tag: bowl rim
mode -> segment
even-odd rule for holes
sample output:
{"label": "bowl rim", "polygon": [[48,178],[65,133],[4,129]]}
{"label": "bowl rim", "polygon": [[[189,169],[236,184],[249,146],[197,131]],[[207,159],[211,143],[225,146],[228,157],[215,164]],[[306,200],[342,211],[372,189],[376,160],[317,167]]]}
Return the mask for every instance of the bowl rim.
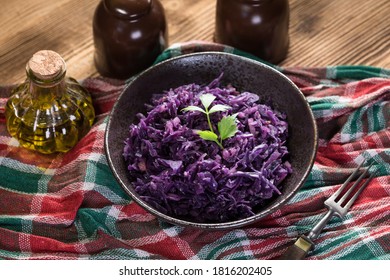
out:
{"label": "bowl rim", "polygon": [[[198,228],[210,230],[222,230],[240,228],[258,221],[276,211],[293,198],[302,186],[308,177],[313,166],[318,148],[318,129],[313,112],[306,98],[298,87],[284,74],[271,66],[256,60],[230,53],[215,51],[201,51],[172,57],[153,65],[140,73],[126,80],[126,85],[116,100],[109,114],[104,137],[104,147],[108,164],[115,178],[121,187],[135,202],[149,213],[153,214],[157,218],[165,221],[174,225]],[[210,223],[206,223],[194,222],[177,218],[162,213],[152,207],[141,199],[127,188],[125,183],[121,178],[115,168],[109,148],[108,138],[110,129],[112,124],[112,116],[115,112],[118,106],[119,101],[126,93],[128,88],[141,76],[147,75],[151,71],[156,71],[153,69],[160,67],[165,64],[178,60],[195,56],[203,56],[205,55],[212,55],[234,57],[245,61],[249,63],[256,64],[273,72],[282,77],[296,90],[306,107],[310,116],[310,123],[313,128],[313,149],[310,156],[309,164],[304,172],[303,176],[299,180],[293,190],[288,193],[283,199],[277,203],[271,204],[269,208],[260,211],[254,215],[249,217],[233,221]]]}

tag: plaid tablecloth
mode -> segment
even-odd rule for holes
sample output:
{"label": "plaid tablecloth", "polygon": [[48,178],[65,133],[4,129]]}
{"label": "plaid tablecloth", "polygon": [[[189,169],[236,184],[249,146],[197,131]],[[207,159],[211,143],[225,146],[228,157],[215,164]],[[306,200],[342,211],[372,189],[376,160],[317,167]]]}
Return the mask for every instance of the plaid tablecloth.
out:
{"label": "plaid tablecloth", "polygon": [[[148,213],[131,200],[116,182],[107,164],[103,146],[108,113],[126,83],[119,81],[92,77],[82,82],[92,94],[97,115],[96,122],[90,132],[68,154],[42,155],[20,148],[17,141],[9,136],[5,126],[4,109],[11,87],[0,87],[0,258],[7,259],[277,259],[299,235],[306,233],[325,211],[323,202],[345,179],[352,169],[365,158],[374,162],[375,177],[342,221],[336,218],[331,221],[316,241],[316,247],[307,259],[390,259],[390,133],[389,129],[390,111],[390,70],[364,66],[338,66],[325,68],[276,67],[293,81],[307,97],[318,123],[319,135],[319,149],[311,174],[299,193],[285,206],[271,216],[253,225],[230,231],[208,231],[171,225],[160,220]],[[232,52],[241,55],[250,56],[229,47],[208,43],[193,42],[173,46],[162,54],[159,61],[185,53],[209,50]]]}

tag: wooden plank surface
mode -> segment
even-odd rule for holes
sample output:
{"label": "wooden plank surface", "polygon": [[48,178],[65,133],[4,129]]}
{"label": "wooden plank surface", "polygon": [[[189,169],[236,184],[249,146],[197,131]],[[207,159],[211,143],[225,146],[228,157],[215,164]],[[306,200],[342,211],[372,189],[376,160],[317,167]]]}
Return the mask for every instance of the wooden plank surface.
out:
{"label": "wooden plank surface", "polygon": [[[362,64],[390,68],[390,1],[386,0],[290,0],[290,35],[291,43],[288,56],[280,65],[287,66],[321,66],[347,64]],[[35,51],[42,49],[51,49],[60,53],[67,62],[69,75],[79,79],[97,75],[93,61],[92,17],[99,0],[57,0],[53,1],[41,0],[0,0],[0,84],[9,84],[21,82],[25,76],[24,70],[26,62]],[[213,41],[216,0],[161,0],[166,12],[168,23],[170,44],[192,40]]]}

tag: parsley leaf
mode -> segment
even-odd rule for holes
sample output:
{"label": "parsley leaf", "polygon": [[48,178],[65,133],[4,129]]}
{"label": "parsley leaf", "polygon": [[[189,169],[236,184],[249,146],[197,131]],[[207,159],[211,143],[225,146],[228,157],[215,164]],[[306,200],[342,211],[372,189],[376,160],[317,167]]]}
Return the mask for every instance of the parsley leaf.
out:
{"label": "parsley leaf", "polygon": [[214,106],[209,110],[209,114],[216,112],[223,112],[228,110],[232,107],[226,105],[218,104]]}
{"label": "parsley leaf", "polygon": [[198,111],[203,113],[206,114],[206,111],[199,107],[195,106],[189,106],[187,107],[182,109],[182,111]]}
{"label": "parsley leaf", "polygon": [[232,137],[237,133],[238,129],[236,123],[236,117],[234,116],[226,116],[228,117],[223,117],[218,124],[218,130],[221,140],[222,141],[228,138]]}
{"label": "parsley leaf", "polygon": [[207,131],[197,131],[197,132],[202,139],[210,141],[214,141],[216,143],[222,148],[223,148],[220,142],[219,143],[218,135],[211,131],[205,130]]}
{"label": "parsley leaf", "polygon": [[214,95],[207,93],[209,94],[204,94],[199,97],[199,100],[200,98],[202,104],[206,110],[206,112],[213,101],[214,101],[216,97]]}
{"label": "parsley leaf", "polygon": [[184,111],[198,111],[204,113],[206,116],[207,120],[210,130],[206,131],[196,131],[202,139],[215,142],[223,149],[222,141],[233,136],[237,133],[238,129],[236,123],[237,119],[236,118],[238,114],[230,115],[232,116],[223,117],[217,124],[219,136],[215,133],[213,127],[211,123],[210,114],[217,112],[223,112],[232,108],[226,105],[219,104],[215,105],[209,110],[210,105],[214,101],[216,97],[209,93],[200,96],[199,98],[204,108],[204,109],[197,106],[191,105],[181,110]]}

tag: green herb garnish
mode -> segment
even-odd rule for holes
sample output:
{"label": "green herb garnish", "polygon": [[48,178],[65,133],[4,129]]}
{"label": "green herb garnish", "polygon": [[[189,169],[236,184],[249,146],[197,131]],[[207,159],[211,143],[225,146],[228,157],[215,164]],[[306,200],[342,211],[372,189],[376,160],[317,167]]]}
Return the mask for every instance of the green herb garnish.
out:
{"label": "green herb garnish", "polygon": [[217,112],[223,112],[228,110],[232,107],[225,105],[219,104],[215,105],[209,109],[210,105],[214,101],[216,97],[211,94],[204,94],[199,97],[204,108],[204,109],[197,106],[189,106],[181,110],[184,111],[198,111],[204,113],[206,116],[207,120],[210,130],[203,131],[199,130],[197,132],[202,139],[210,141],[217,143],[219,147],[223,149],[222,141],[226,139],[234,136],[238,131],[236,121],[237,114],[232,115],[223,117],[218,123],[217,125],[219,136],[215,133],[210,119],[210,114]]}

